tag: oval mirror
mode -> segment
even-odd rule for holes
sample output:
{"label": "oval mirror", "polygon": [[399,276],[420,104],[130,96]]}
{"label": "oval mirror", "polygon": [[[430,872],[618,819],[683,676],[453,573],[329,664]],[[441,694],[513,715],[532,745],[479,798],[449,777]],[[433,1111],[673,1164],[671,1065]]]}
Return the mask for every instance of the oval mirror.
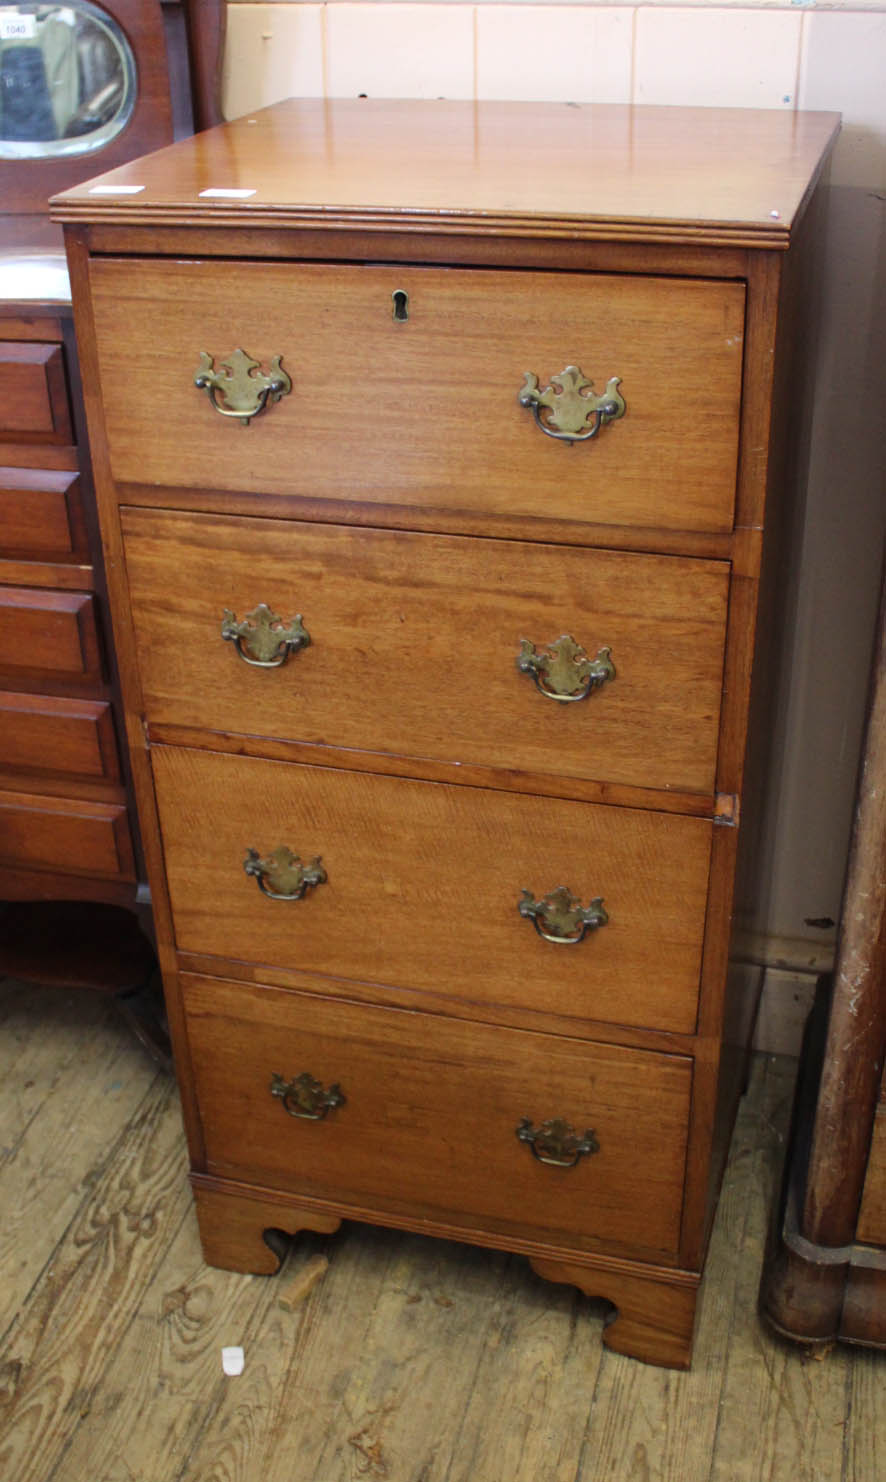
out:
{"label": "oval mirror", "polygon": [[115,19],[87,0],[69,0],[69,4],[0,3],[0,159],[65,158],[99,150],[121,132],[133,113],[136,89],[135,59],[128,41]]}

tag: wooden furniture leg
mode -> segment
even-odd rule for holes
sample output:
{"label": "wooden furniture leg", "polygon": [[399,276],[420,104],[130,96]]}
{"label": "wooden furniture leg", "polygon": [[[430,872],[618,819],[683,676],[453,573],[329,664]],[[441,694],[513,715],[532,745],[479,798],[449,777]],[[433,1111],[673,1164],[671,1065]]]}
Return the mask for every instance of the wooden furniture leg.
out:
{"label": "wooden furniture leg", "polygon": [[698,1285],[698,1280],[679,1273],[680,1280],[675,1282],[534,1257],[530,1263],[538,1275],[549,1281],[575,1285],[590,1297],[603,1298],[613,1303],[618,1311],[607,1321],[603,1335],[604,1345],[609,1349],[653,1364],[680,1369],[690,1368]]}
{"label": "wooden furniture leg", "polygon": [[264,1236],[266,1231],[282,1231],[291,1237],[303,1230],[333,1234],[342,1223],[338,1217],[307,1209],[245,1190],[219,1190],[195,1176],[192,1181],[202,1248],[207,1264],[228,1270],[271,1275],[280,1270],[282,1257]]}

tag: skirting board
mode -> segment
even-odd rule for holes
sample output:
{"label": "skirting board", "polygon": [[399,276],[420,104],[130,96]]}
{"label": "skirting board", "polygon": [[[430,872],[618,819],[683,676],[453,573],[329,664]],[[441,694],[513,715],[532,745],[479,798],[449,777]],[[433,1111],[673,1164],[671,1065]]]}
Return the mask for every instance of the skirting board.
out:
{"label": "skirting board", "polygon": [[803,973],[775,967],[761,968],[763,983],[753,1043],[753,1050],[768,1054],[799,1057],[803,1030],[813,1002],[817,977],[815,972]]}

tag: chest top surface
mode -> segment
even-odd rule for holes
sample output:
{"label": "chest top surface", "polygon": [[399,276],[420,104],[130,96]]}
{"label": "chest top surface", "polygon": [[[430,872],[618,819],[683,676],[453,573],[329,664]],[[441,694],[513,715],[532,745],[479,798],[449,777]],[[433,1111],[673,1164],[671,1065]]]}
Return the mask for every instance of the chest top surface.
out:
{"label": "chest top surface", "polygon": [[394,226],[405,230],[517,234],[522,231],[582,237],[786,248],[839,128],[838,114],[601,105],[292,99],[189,139],[67,191],[54,201],[54,217],[60,221],[213,226]]}

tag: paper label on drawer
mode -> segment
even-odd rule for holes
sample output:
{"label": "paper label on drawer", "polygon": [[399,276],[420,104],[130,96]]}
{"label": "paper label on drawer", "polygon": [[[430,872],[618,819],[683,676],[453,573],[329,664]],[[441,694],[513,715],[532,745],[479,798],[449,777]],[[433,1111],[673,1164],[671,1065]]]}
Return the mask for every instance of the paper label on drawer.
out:
{"label": "paper label on drawer", "polygon": [[145,185],[124,185],[97,185],[89,188],[89,194],[110,195],[130,195],[139,193],[145,189]]}
{"label": "paper label on drawer", "polygon": [[37,33],[37,18],[35,14],[19,14],[15,15],[5,14],[0,17],[0,40],[25,40],[34,38]]}
{"label": "paper label on drawer", "polygon": [[256,194],[256,189],[236,188],[223,188],[219,187],[203,189],[199,194],[200,198],[245,199]]}

